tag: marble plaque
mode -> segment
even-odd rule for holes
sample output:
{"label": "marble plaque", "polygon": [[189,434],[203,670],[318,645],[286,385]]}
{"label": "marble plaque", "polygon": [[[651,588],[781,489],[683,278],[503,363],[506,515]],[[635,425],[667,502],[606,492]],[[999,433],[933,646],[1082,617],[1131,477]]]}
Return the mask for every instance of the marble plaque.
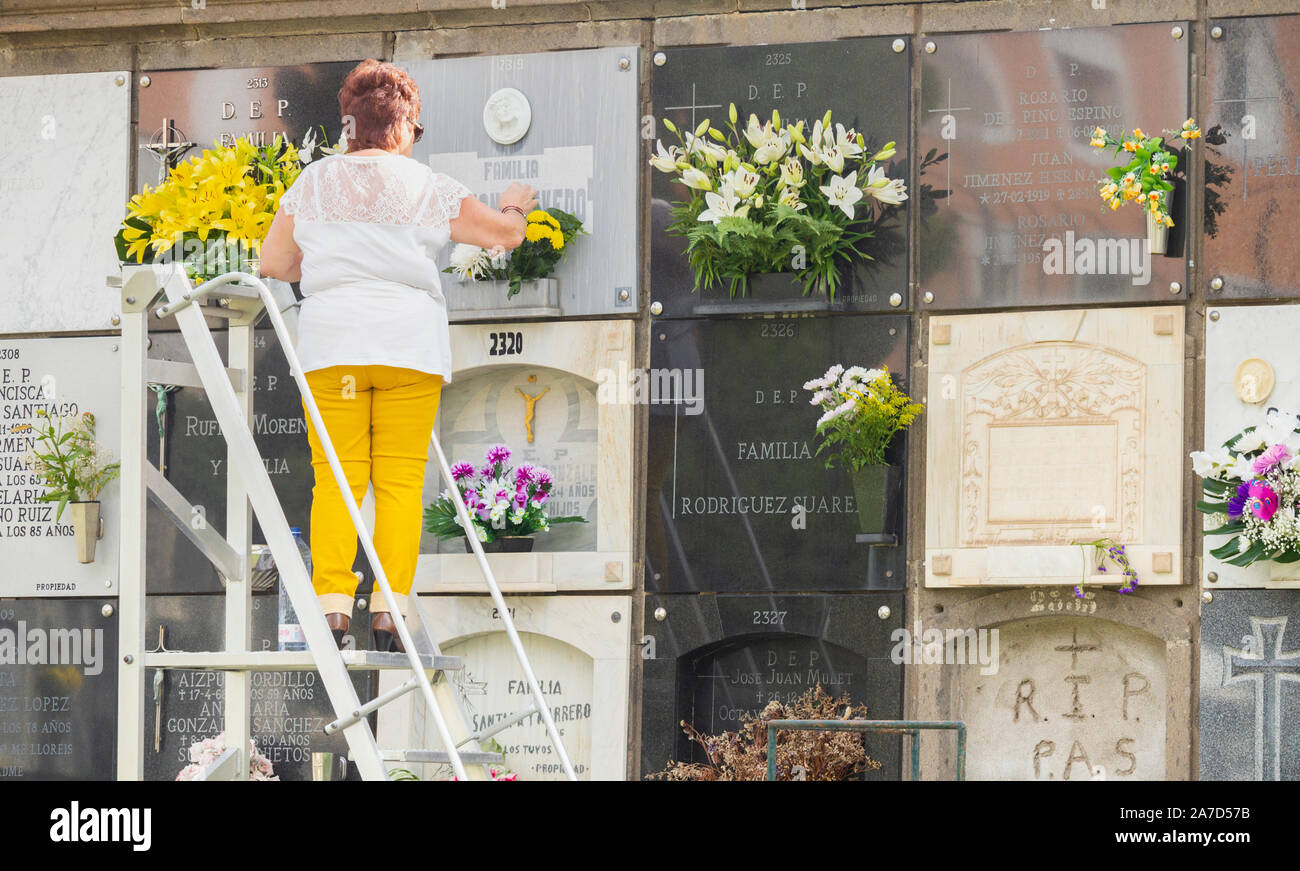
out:
{"label": "marble plaque", "polygon": [[352,61],[287,66],[197,70],[149,71],[138,80],[137,182],[154,186],[166,176],[165,158],[173,164],[217,145],[230,147],[237,138],[246,138],[258,145],[270,145],[277,133],[301,146],[309,131],[317,143],[326,135],[331,146],[337,143],[341,130],[337,94],[346,76],[357,64]]}
{"label": "marble plaque", "polygon": [[816,422],[821,413],[802,384],[821,375],[832,365],[887,366],[906,390],[908,321],[905,317],[853,316],[791,318],[659,320],[651,326],[652,385],[666,385],[650,406],[648,471],[646,589],[660,592],[902,589],[904,578],[905,434],[897,435],[887,457],[896,469],[887,517],[892,543],[868,545],[856,540],[859,522],[853,486],[844,468],[825,469],[826,455],[817,456]]}
{"label": "marble plaque", "polygon": [[[1097,194],[1097,181],[1113,163],[1111,153],[1089,146],[1093,130],[1100,125],[1115,134],[1138,127],[1149,133],[1180,126],[1188,115],[1189,38],[1174,39],[1170,22],[1092,28],[935,36],[935,52],[922,54],[920,151],[935,149],[946,158],[926,182],[947,193],[933,213],[922,216],[920,286],[939,308],[988,308],[1171,299],[1170,282],[1180,282],[1179,298],[1185,298],[1184,234],[1187,223],[1186,190],[1176,188],[1172,214],[1175,221],[1166,256],[1148,253],[1144,215],[1134,205],[1111,212]],[[1134,87],[1135,81],[1160,85]]]}
{"label": "marble plaque", "polygon": [[70,508],[58,517],[58,503],[37,501],[47,490],[25,466],[24,459],[32,450],[50,451],[48,443],[38,444],[31,429],[37,409],[52,416],[94,414],[96,435],[105,462],[120,461],[119,357],[116,338],[110,336],[33,339],[0,339],[0,566],[0,591],[6,596],[62,596],[117,595],[119,535],[118,482],[113,480],[99,495],[104,532],[96,544],[94,562],[79,563]]}
{"label": "marble plaque", "polygon": [[1300,780],[1300,751],[1295,738],[1300,706],[1300,593],[1289,590],[1231,590],[1214,592],[1212,601],[1201,605],[1199,777],[1204,780]]}
{"label": "marble plaque", "polygon": [[[713,127],[726,131],[729,104],[735,102],[742,128],[752,112],[764,123],[778,110],[783,124],[806,120],[806,131],[830,109],[833,121],[864,134],[868,154],[890,141],[897,142],[897,154],[886,168],[890,177],[908,178],[910,50],[895,51],[893,37],[871,37],[818,42],[664,48],[665,63],[653,68],[654,135],[667,146],[678,141],[661,123],[667,117],[682,131],[692,130],[707,117]],[[763,276],[752,281],[749,296],[732,299],[725,284],[693,293],[694,275],[685,257],[686,239],[665,234],[673,201],[686,198],[687,189],[669,175],[648,168],[651,179],[652,299],[662,304],[664,318],[743,312],[829,309],[884,310],[903,305],[908,295],[906,243],[907,216],[918,193],[911,190],[906,204],[887,210],[875,228],[875,237],[860,243],[860,249],[874,260],[856,263],[832,304],[824,295],[805,295],[787,275]],[[654,150],[654,139],[649,139],[647,158]]]}
{"label": "marble plaque", "polygon": [[[511,596],[505,601],[579,780],[624,780],[627,761],[631,599],[626,596]],[[533,698],[491,598],[483,596],[420,596],[421,615],[446,655],[463,657],[465,669],[450,674],[450,680],[463,699],[472,730],[482,729],[527,706]],[[524,780],[562,780],[566,778],[541,718],[533,715],[495,735],[505,754],[505,767]],[[413,747],[440,748],[432,722],[423,715],[424,704],[418,704],[409,720]],[[429,765],[426,779],[446,779],[451,772]]]}
{"label": "marble plaque", "polygon": [[[865,704],[870,719],[902,719],[903,666],[891,661],[892,635],[904,623],[902,594],[872,593],[856,595],[647,595],[644,612],[641,766],[643,776],[663,770],[670,761],[706,761],[701,749],[684,735],[680,723],[683,719],[709,735],[738,729],[744,716],[755,716],[772,700],[788,702],[820,684],[832,697],[849,696],[855,704]],[[866,780],[893,780],[899,777],[900,739],[877,734],[865,738],[869,756],[883,764],[879,770],[866,773]]]}
{"label": "marble plaque", "polygon": [[1006,624],[986,631],[998,632],[999,667],[993,675],[978,667],[960,668],[957,718],[968,726],[967,777],[974,780],[1159,780],[1165,777],[1166,656],[1164,642],[1135,628],[1108,621],[1056,615]]}
{"label": "marble plaque", "polygon": [[[489,558],[499,583],[518,592],[544,592],[559,589],[627,589],[631,587],[632,426],[637,400],[633,387],[633,325],[627,320],[592,322],[462,324],[451,327],[454,380],[443,389],[436,428],[449,462],[467,461],[482,467],[487,448],[504,443],[512,449],[511,463],[528,462],[551,469],[557,484],[547,510],[554,516],[583,516],[587,523],[559,524],[535,536],[533,553],[494,554]],[[485,590],[476,558],[465,551],[464,538],[443,542],[425,532],[415,583],[417,592]],[[436,500],[446,486],[430,451],[423,501],[426,506]]]}
{"label": "marble plaque", "polygon": [[[253,433],[264,464],[290,525],[300,527],[305,541],[310,542],[310,504],[314,480],[301,397],[273,329],[254,330]],[[202,514],[204,521],[220,531],[225,530],[227,445],[203,390],[184,387],[164,393],[160,410],[157,391],[148,393],[148,407],[154,410],[146,426],[148,458]],[[222,588],[217,572],[202,554],[150,499],[148,503],[147,586],[149,593],[219,592]],[[150,357],[186,362],[191,359],[179,332],[151,333]],[[367,578],[372,577],[360,547],[355,568],[363,568]],[[220,353],[225,354],[226,332],[213,333]],[[254,517],[253,542],[265,541]],[[160,443],[164,457],[159,461]]]}
{"label": "marble plaque", "polygon": [[0,600],[0,780],[18,779],[76,781],[115,779],[118,626],[117,616],[104,617],[102,609],[115,604],[115,599],[6,599]]}
{"label": "marble plaque", "polygon": [[0,189],[6,206],[0,218],[0,234],[6,242],[0,250],[0,333],[112,329],[111,317],[120,312],[120,295],[105,286],[105,277],[118,272],[113,237],[120,226],[128,196],[128,167],[122,156],[127,152],[131,119],[129,73],[111,71],[61,75],[0,77],[0,110],[8,121],[0,131]]}
{"label": "marble plaque", "polygon": [[[1206,326],[1204,433],[1205,446],[1217,447],[1246,427],[1264,422],[1268,409],[1274,408],[1292,413],[1300,412],[1300,376],[1291,349],[1300,320],[1300,305],[1241,306],[1212,304]],[[1226,564],[1209,554],[1228,539],[1221,536],[1203,537],[1202,552],[1203,581],[1206,587],[1292,587],[1300,585],[1300,565],[1263,562],[1243,568]],[[1199,494],[1200,479],[1195,479]]]}
{"label": "marble plaque", "polygon": [[1300,86],[1300,61],[1294,48],[1300,39],[1300,15],[1221,19],[1210,22],[1223,35],[1207,40],[1206,67],[1208,110],[1204,121],[1205,195],[1205,247],[1202,271],[1210,299],[1292,297],[1300,295],[1296,250],[1288,240],[1300,214],[1300,124],[1294,111],[1296,89]]}
{"label": "marble plaque", "polygon": [[[352,756],[344,735],[325,736],[322,730],[335,716],[318,671],[294,670],[250,673],[251,736],[282,781],[312,780],[312,752],[330,752],[346,757]],[[146,669],[144,767],[146,780],[173,780],[188,763],[188,748],[194,743],[223,732],[225,680],[221,671]],[[145,635],[147,647],[156,649],[162,629],[162,644],[167,650],[220,650],[224,645],[223,626],[224,596],[149,596]],[[274,593],[252,597],[252,650],[275,650],[278,628],[278,596]],[[368,611],[355,610],[349,632],[354,647],[369,647]],[[375,672],[349,671],[360,700],[367,701],[374,695]],[[158,697],[153,692],[158,673],[163,675]]]}
{"label": "marble plaque", "polygon": [[928,586],[1048,584],[1119,583],[1118,571],[1098,572],[1078,544],[1108,538],[1123,544],[1141,584],[1177,584],[1181,575],[1180,513],[1168,507],[1180,505],[1185,466],[1182,459],[1183,309],[1166,307],[1099,310],[1072,310],[937,317],[930,318],[927,462],[926,581]]}
{"label": "marble plaque", "polygon": [[[558,280],[558,316],[575,317],[603,314],[635,314],[638,305],[637,186],[639,167],[639,55],[637,46],[618,46],[587,50],[401,61],[420,87],[425,131],[412,156],[463,182],[484,202],[495,207],[499,195],[514,181],[537,188],[540,208],[557,207],[578,217],[590,235],[578,236],[552,276]],[[448,274],[442,284],[452,318],[482,308],[481,288],[462,284]],[[501,289],[494,305],[507,317],[512,309],[537,307],[525,294],[508,300]],[[439,255],[438,268],[447,266],[450,245]]]}

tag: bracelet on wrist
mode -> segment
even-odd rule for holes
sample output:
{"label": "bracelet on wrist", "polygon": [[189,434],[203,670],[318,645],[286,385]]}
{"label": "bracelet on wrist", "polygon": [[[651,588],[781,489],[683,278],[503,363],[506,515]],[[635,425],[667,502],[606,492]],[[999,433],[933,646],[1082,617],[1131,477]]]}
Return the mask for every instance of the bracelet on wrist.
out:
{"label": "bracelet on wrist", "polygon": [[527,217],[522,208],[516,205],[510,204],[511,205],[502,206],[499,210],[503,213],[511,211],[517,212],[520,216]]}

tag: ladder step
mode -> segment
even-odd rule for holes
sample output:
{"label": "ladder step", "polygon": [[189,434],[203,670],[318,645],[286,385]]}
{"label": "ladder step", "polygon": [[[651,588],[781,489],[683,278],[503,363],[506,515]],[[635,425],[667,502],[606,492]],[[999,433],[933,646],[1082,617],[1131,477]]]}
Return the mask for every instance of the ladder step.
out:
{"label": "ladder step", "polygon": [[[201,651],[195,652],[171,651],[148,653],[144,655],[145,668],[239,671],[267,671],[316,670],[317,665],[310,651]],[[410,670],[409,658],[404,653],[361,650],[345,650],[340,653],[347,669],[353,671],[386,670]],[[424,654],[419,657],[427,672],[457,671],[463,668],[461,657]]]}
{"label": "ladder step", "polygon": [[[383,761],[391,762],[430,763],[449,763],[448,753],[442,750],[412,749],[385,749],[381,751]],[[471,752],[463,751],[458,754],[463,764],[468,765],[487,765],[504,762],[503,754],[484,751]]]}

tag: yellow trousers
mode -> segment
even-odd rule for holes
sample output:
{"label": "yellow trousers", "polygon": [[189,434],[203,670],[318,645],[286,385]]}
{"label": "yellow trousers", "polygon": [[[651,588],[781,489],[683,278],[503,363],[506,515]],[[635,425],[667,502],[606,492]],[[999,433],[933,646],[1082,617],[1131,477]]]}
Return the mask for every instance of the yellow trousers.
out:
{"label": "yellow trousers", "polygon": [[[375,492],[375,549],[403,615],[414,577],[423,523],[422,491],[430,437],[440,398],[442,377],[414,370],[380,365],[333,366],[304,373],[353,495],[359,506],[371,482]],[[313,585],[324,613],[351,613],[358,583],[352,569],[359,540],[317,434],[308,415],[308,431],[314,479],[310,524]],[[389,610],[377,582],[370,601],[371,613]]]}

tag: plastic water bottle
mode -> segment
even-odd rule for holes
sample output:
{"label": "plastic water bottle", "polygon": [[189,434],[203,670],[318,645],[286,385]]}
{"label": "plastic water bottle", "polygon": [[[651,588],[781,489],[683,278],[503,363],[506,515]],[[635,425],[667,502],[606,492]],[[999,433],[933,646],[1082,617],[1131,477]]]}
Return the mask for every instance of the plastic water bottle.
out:
{"label": "plastic water bottle", "polygon": [[[308,647],[303,630],[295,611],[281,574],[279,585],[278,624],[278,651],[295,651],[304,650]],[[309,546],[302,540],[300,527],[291,527],[291,531],[295,543],[303,559],[309,579],[311,576],[312,564]]]}

